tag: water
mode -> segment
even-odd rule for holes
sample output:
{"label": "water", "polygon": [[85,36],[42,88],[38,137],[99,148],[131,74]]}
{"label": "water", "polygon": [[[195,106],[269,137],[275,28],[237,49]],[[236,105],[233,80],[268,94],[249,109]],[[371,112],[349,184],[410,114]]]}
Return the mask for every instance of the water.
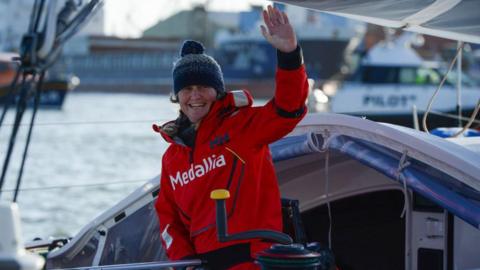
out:
{"label": "water", "polygon": [[[78,93],[73,92],[67,97],[62,110],[42,110],[38,112],[37,119],[22,182],[22,190],[18,198],[21,215],[23,238],[27,241],[37,237],[46,238],[50,236],[72,236],[95,217],[119,201],[146,181],[159,175],[161,163],[161,156],[167,145],[160,136],[152,131],[151,126],[153,122],[162,123],[173,118],[177,115],[178,108],[170,102],[166,96],[157,95]],[[20,130],[4,188],[9,191],[14,188],[28,126],[24,125]],[[13,111],[11,111],[0,130],[0,154],[2,166],[11,128],[8,124],[13,122]],[[11,200],[14,192],[8,191],[2,194],[1,201]],[[30,122],[30,111],[24,115],[24,123]]]}

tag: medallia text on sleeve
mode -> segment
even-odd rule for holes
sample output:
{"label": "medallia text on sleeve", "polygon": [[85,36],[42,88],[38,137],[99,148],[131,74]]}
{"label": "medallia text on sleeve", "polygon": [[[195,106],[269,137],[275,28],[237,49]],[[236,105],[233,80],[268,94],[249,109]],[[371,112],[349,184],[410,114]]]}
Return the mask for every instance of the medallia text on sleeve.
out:
{"label": "medallia text on sleeve", "polygon": [[180,185],[182,187],[193,181],[198,177],[201,177],[213,170],[226,165],[226,163],[224,155],[217,156],[212,154],[212,156],[205,158],[198,164],[192,164],[188,170],[182,172],[178,171],[175,176],[169,175],[173,191],[176,187],[176,186]]}

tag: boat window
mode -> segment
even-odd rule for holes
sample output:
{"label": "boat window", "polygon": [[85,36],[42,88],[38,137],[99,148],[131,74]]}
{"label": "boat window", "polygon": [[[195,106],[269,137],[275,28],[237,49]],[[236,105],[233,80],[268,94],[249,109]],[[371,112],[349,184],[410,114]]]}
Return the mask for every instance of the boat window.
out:
{"label": "boat window", "polygon": [[425,68],[421,68],[417,70],[416,79],[415,83],[417,84],[424,85],[436,85],[440,84],[441,79],[438,73],[431,69]]}
{"label": "boat window", "polygon": [[92,265],[94,257],[97,252],[100,234],[96,233],[87,241],[79,241],[66,252],[62,255],[47,259],[46,264],[46,269],[66,268],[88,266]]}
{"label": "boat window", "polygon": [[417,79],[417,72],[416,68],[409,67],[407,68],[401,68],[399,72],[399,83],[404,84],[418,84]]}
{"label": "boat window", "polygon": [[362,81],[365,83],[380,84],[384,84],[397,83],[397,78],[398,68],[394,67],[374,66],[365,66],[363,72],[363,76]]}
{"label": "boat window", "polygon": [[[462,85],[472,87],[478,86],[478,83],[468,75],[465,73],[463,71],[461,77],[462,75],[461,82],[462,80]],[[446,80],[446,84],[455,85],[457,84],[458,75],[456,70],[452,70],[448,75]],[[437,72],[441,74],[438,76],[444,76],[445,72],[443,71],[439,71]]]}
{"label": "boat window", "polygon": [[147,262],[167,260],[166,254],[164,249],[161,245],[158,220],[154,206],[154,201],[150,202],[116,223],[113,227],[109,229],[100,261],[100,265],[105,265],[129,263]]}

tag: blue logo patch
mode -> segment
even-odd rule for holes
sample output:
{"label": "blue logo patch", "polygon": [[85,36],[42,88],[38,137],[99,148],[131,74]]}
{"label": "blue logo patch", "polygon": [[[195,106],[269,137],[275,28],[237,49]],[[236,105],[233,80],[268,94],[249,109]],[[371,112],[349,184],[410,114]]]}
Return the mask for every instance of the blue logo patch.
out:
{"label": "blue logo patch", "polygon": [[224,144],[230,141],[229,134],[227,133],[223,134],[225,135],[220,135],[216,137],[212,140],[210,142],[210,148],[213,149],[217,146],[219,146]]}

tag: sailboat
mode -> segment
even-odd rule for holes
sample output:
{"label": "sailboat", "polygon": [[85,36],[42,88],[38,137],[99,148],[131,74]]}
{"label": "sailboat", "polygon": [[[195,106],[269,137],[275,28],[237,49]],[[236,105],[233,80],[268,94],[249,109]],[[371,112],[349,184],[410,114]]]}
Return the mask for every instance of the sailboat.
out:
{"label": "sailboat", "polygon": [[[290,134],[270,146],[282,195],[298,202],[298,215],[292,210],[295,231],[292,236],[299,243],[319,242],[333,252],[338,269],[475,269],[480,268],[480,169],[480,137],[458,137],[445,139],[409,128],[346,115],[317,113],[308,115]],[[195,260],[168,262],[160,244],[158,226],[153,205],[159,191],[158,175],[88,224],[75,237],[27,243],[27,249],[45,254],[47,269],[160,269],[168,267],[199,266],[202,262]],[[463,41],[480,43],[480,19],[477,14],[480,3],[475,1],[353,1],[349,2],[312,0],[300,1],[279,1],[365,21]],[[313,269],[327,269],[324,263]]]}

